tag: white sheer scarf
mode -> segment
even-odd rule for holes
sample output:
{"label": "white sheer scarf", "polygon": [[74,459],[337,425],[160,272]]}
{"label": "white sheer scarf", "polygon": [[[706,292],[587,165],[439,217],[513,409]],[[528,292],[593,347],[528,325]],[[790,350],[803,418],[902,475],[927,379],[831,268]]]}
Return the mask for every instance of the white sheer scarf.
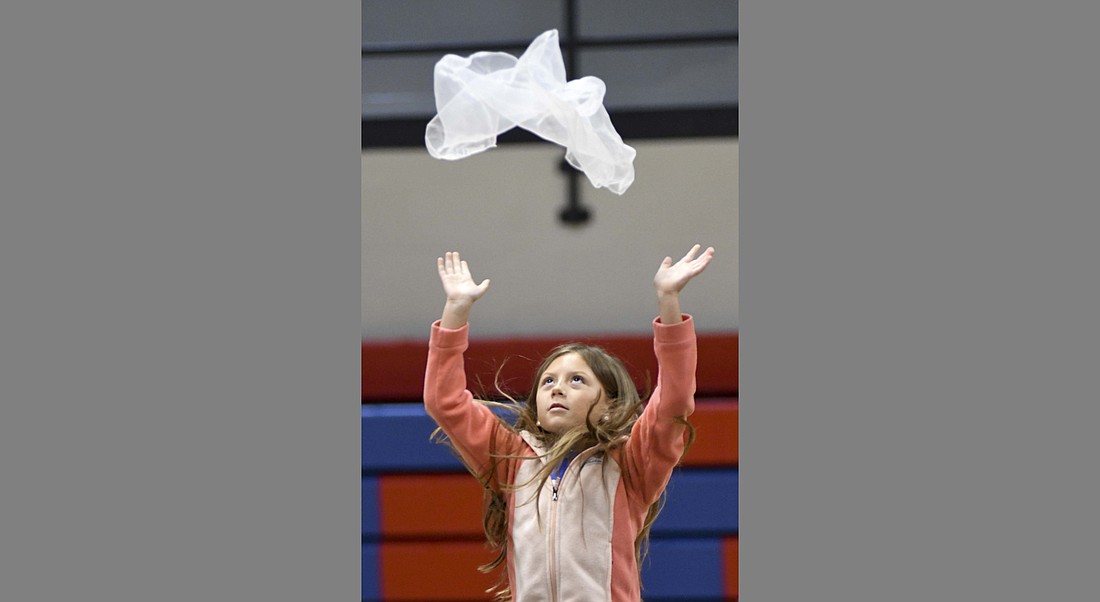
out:
{"label": "white sheer scarf", "polygon": [[438,159],[455,160],[496,147],[497,135],[517,126],[566,148],[565,158],[571,165],[585,173],[593,186],[622,195],[634,180],[633,161],[637,151],[624,143],[612,125],[603,103],[606,87],[600,78],[589,76],[567,82],[556,30],[549,30],[536,38],[519,58],[503,52],[477,52],[468,57],[447,55],[437,62],[434,71],[434,85],[437,114],[426,127],[425,142],[430,155]]}

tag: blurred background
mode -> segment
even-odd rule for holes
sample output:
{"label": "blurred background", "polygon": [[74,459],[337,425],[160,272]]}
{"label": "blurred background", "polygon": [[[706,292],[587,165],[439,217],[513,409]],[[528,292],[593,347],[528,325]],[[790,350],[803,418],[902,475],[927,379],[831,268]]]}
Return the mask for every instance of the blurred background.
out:
{"label": "blurred background", "polygon": [[[650,555],[642,570],[645,600],[719,600],[737,597],[738,41],[737,0],[575,0],[362,0],[362,108],[363,600],[480,600],[493,580],[475,571],[489,557],[482,544],[478,485],[442,447],[427,441],[435,425],[424,415],[420,399],[429,327],[444,305],[434,260],[448,250],[460,250],[478,280],[492,278],[492,289],[473,311],[467,368],[472,386],[491,394],[494,372],[507,360],[502,378],[511,390],[526,390],[536,363],[551,347],[568,340],[594,340],[624,358],[641,386],[656,371],[650,322],[657,313],[651,278],[664,255],[679,257],[697,242],[717,248],[716,260],[682,294],[683,310],[695,316],[700,348],[696,424],[699,440],[670,482],[668,504],[654,527]],[[569,80],[592,75],[607,83],[605,105],[622,140],[637,150],[635,183],[621,196],[596,188],[563,162],[564,149],[519,129],[501,136],[495,149],[455,162],[432,159],[424,148],[424,128],[435,113],[432,68],[443,55],[495,50],[519,56],[531,40],[548,29],[558,29]]]}

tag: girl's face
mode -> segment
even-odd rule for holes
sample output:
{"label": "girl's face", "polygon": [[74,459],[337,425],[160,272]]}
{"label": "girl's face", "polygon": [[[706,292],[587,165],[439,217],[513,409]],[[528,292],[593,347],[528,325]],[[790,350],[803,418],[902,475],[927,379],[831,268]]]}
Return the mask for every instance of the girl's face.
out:
{"label": "girl's face", "polygon": [[596,423],[607,411],[608,402],[602,386],[587,363],[578,353],[570,352],[555,358],[539,376],[539,382],[536,396],[538,419],[543,429],[552,433],[559,433],[576,426],[584,425],[590,409],[595,403],[596,407],[591,414],[591,420]]}

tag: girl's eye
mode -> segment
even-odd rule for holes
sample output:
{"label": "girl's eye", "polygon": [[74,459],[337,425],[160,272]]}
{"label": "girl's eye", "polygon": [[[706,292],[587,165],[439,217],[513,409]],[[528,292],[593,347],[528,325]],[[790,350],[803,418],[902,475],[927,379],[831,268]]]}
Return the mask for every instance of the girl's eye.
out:
{"label": "girl's eye", "polygon": [[543,382],[545,384],[550,384],[553,382],[553,378],[551,377],[546,377]]}
{"label": "girl's eye", "polygon": [[578,375],[573,377],[573,382],[583,383],[584,381],[583,377],[582,377]]}

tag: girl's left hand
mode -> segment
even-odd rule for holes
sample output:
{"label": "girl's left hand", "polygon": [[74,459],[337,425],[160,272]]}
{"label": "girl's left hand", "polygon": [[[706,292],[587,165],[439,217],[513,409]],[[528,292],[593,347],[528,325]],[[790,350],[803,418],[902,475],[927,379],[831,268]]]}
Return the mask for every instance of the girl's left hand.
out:
{"label": "girl's left hand", "polygon": [[662,262],[654,278],[654,284],[659,294],[678,294],[692,278],[703,272],[714,256],[715,251],[714,247],[709,247],[699,256],[695,257],[702,245],[696,244],[684,257],[674,263],[671,257],[666,257]]}

